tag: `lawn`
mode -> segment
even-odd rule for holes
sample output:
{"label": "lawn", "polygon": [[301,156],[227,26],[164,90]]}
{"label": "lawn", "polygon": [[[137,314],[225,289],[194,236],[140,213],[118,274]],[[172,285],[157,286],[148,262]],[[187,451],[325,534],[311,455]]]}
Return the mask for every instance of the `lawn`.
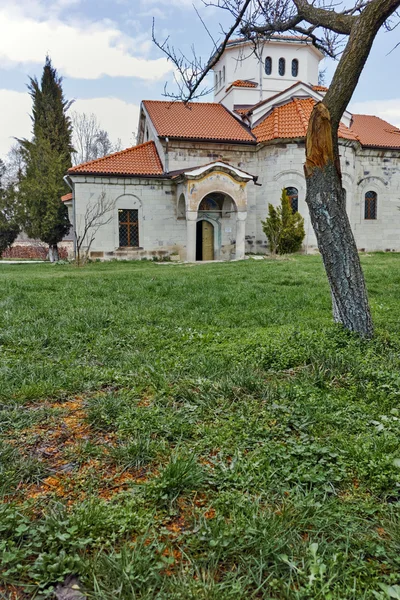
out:
{"label": "lawn", "polygon": [[145,263],[91,264],[80,270],[71,265],[0,265],[0,492],[0,599],[51,597],[53,587],[70,574],[77,575],[89,598],[109,600],[150,599],[214,600],[259,599],[384,600],[400,597],[400,255],[378,254],[362,257],[376,329],[376,339],[367,343],[331,324],[330,296],[319,256],[287,259],[193,266]]}

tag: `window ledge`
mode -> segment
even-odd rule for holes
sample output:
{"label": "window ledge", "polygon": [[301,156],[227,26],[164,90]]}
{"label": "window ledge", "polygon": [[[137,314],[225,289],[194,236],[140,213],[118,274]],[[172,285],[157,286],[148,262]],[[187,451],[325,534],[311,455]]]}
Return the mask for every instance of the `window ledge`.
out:
{"label": "window ledge", "polygon": [[141,250],[145,249],[143,247],[135,246],[128,246],[126,247],[117,247],[116,250],[117,251],[137,250]]}

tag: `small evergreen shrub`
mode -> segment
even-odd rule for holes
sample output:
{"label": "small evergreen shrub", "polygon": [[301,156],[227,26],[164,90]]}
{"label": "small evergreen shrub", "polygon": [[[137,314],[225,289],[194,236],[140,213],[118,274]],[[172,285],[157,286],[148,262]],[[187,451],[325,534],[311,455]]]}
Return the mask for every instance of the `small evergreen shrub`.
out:
{"label": "small evergreen shrub", "polygon": [[271,254],[287,254],[296,252],[300,249],[305,236],[304,223],[303,217],[297,212],[293,212],[290,202],[290,200],[284,188],[281,195],[281,205],[276,208],[271,204],[268,205],[268,215],[265,221],[262,221],[263,230],[268,240],[270,250]]}

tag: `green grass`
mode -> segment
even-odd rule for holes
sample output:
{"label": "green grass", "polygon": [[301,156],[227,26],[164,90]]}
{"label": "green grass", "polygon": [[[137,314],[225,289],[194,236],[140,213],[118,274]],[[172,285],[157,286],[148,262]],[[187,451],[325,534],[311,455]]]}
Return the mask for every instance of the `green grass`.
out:
{"label": "green grass", "polygon": [[79,576],[89,598],[101,600],[155,599],[210,600],[256,599],[325,600],[383,600],[400,597],[400,255],[377,254],[362,257],[376,329],[375,340],[367,343],[331,324],[330,296],[320,258],[297,256],[291,259],[191,266],[141,263],[91,264],[80,270],[70,265],[0,265],[0,598],[51,597],[53,587],[71,573]]}

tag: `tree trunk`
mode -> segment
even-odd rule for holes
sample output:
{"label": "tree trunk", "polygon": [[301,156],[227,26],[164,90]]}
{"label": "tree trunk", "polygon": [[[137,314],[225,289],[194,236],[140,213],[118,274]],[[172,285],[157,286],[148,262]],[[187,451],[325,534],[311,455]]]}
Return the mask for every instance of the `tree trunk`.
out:
{"label": "tree trunk", "polygon": [[50,245],[49,246],[49,250],[48,254],[50,262],[58,262],[59,260],[58,245],[56,244],[52,244]]}
{"label": "tree trunk", "polygon": [[317,103],[311,116],[307,135],[305,172],[307,187],[306,201],[308,205],[313,226],[331,289],[334,320],[342,324],[346,328],[368,338],[373,337],[373,328],[365,283],[354,238],[346,212],[342,188],[337,137],[331,128],[329,111],[323,103]]}

